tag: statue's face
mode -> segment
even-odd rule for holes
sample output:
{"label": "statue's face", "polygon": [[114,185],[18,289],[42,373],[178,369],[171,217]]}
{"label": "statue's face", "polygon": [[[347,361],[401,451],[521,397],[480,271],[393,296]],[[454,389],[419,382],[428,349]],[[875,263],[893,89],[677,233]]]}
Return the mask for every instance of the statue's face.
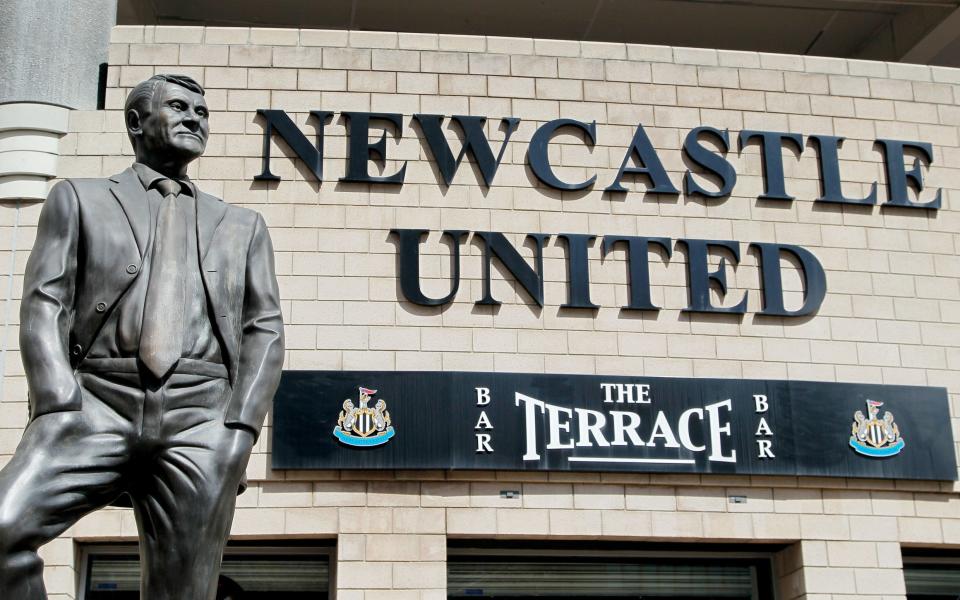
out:
{"label": "statue's face", "polygon": [[159,102],[153,102],[154,109],[142,122],[142,145],[148,155],[167,156],[175,157],[188,162],[198,157],[203,153],[209,135],[208,110],[203,96],[173,83],[166,82],[154,92],[159,95]]}

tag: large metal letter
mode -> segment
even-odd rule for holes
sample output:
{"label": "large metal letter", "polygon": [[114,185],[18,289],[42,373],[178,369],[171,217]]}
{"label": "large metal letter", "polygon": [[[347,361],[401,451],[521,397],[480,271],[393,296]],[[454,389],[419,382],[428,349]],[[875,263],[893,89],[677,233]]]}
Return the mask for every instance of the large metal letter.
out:
{"label": "large metal letter", "polygon": [[558,238],[566,241],[567,249],[568,275],[568,302],[560,306],[563,308],[586,308],[595,309],[599,307],[590,301],[589,276],[588,246],[597,236],[586,234],[558,234]]}
{"label": "large metal letter", "polygon": [[329,111],[310,111],[310,115],[317,119],[317,136],[316,147],[312,146],[307,139],[295,124],[283,110],[263,109],[258,109],[257,113],[265,118],[266,124],[263,137],[262,166],[261,173],[255,176],[253,180],[280,181],[282,178],[270,172],[270,151],[271,133],[275,130],[305,164],[318,181],[322,181],[323,173],[323,128],[330,119],[333,113]]}
{"label": "large metal letter", "polygon": [[527,158],[530,168],[540,181],[551,187],[562,190],[572,191],[584,189],[589,187],[596,181],[596,174],[586,180],[578,183],[566,183],[558,178],[549,162],[548,147],[551,138],[558,129],[565,127],[573,127],[585,131],[590,147],[594,146],[596,142],[596,120],[589,124],[571,119],[557,119],[542,125],[533,135],[528,149]]}
{"label": "large metal letter", "polygon": [[742,314],[746,312],[747,298],[747,291],[739,303],[730,307],[718,307],[711,304],[710,297],[710,291],[711,283],[716,283],[722,298],[727,293],[726,274],[726,259],[721,257],[717,271],[708,271],[708,253],[711,248],[723,248],[731,252],[738,264],[740,260],[739,243],[735,241],[716,240],[681,239],[677,240],[687,247],[687,261],[688,281],[690,305],[681,312],[727,313]]}
{"label": "large metal letter", "polygon": [[866,205],[876,204],[877,194],[877,182],[872,183],[870,193],[864,198],[859,199],[844,197],[841,186],[838,151],[845,138],[836,136],[822,135],[809,135],[809,139],[817,145],[818,149],[822,192],[822,196],[815,201],[819,202],[845,204]]}
{"label": "large metal letter", "polygon": [[491,296],[491,263],[495,255],[541,308],[543,305],[543,244],[550,234],[529,233],[525,238],[535,240],[535,258],[536,270],[530,267],[515,248],[510,243],[502,233],[496,232],[475,232],[484,241],[483,266],[483,282],[484,296],[475,304],[484,305],[497,305],[502,304]]}
{"label": "large metal letter", "polygon": [[629,304],[621,308],[632,310],[660,310],[652,302],[650,294],[649,266],[648,249],[651,244],[656,244],[664,250],[668,259],[672,256],[671,239],[663,237],[647,237],[608,235],[603,238],[602,253],[605,257],[617,243],[622,242],[627,244],[627,257],[629,280]]}
{"label": "large metal letter", "polygon": [[[624,174],[628,173],[647,176],[653,185],[648,188],[648,192],[679,195],[680,191],[673,186],[649,138],[646,134],[643,125],[639,123],[630,146],[627,151],[617,175],[613,182],[606,188],[606,192],[628,192],[620,183]],[[627,164],[636,156],[641,166],[628,167]]]}
{"label": "large metal letter", "polygon": [[716,140],[722,152],[725,156],[729,149],[729,131],[704,126],[696,128],[690,131],[685,140],[683,149],[690,160],[720,178],[721,183],[717,192],[707,190],[698,184],[689,170],[684,174],[684,190],[688,196],[697,194],[711,198],[722,198],[731,194],[737,179],[737,174],[730,162],[705,148],[698,142],[701,134]]}
{"label": "large metal letter", "polygon": [[[876,141],[883,147],[888,190],[888,199],[885,205],[889,205],[913,208],[920,208],[939,209],[941,205],[942,190],[938,189],[934,198],[926,202],[913,202],[909,199],[908,190],[912,186],[917,194],[918,198],[923,189],[923,178],[921,168],[921,159],[929,165],[932,161],[932,144],[925,142],[918,142],[881,139]],[[904,162],[906,148],[918,150],[921,157],[915,158],[912,168],[907,172]]]}
{"label": "large metal letter", "polygon": [[486,187],[490,187],[500,164],[508,143],[520,120],[514,117],[505,117],[501,121],[506,128],[505,136],[498,154],[495,159],[484,131],[485,117],[455,115],[450,118],[459,125],[463,135],[462,149],[455,160],[442,129],[443,115],[416,114],[412,117],[420,126],[446,185],[450,185],[459,166],[468,152],[472,154]]}
{"label": "large metal letter", "polygon": [[[804,248],[792,245],[769,243],[751,243],[751,247],[760,248],[760,268],[762,280],[762,297],[763,307],[759,314],[765,315],[794,317],[814,314],[823,302],[826,292],[826,278],[823,268],[815,256]],[[802,306],[794,311],[786,310],[783,300],[782,280],[780,266],[780,258],[782,251],[791,254],[799,260],[803,271],[804,289],[804,301]]]}
{"label": "large metal letter", "polygon": [[399,239],[398,252],[399,256],[398,265],[398,275],[403,296],[408,300],[416,304],[426,306],[438,306],[448,303],[454,298],[458,291],[460,280],[460,241],[469,232],[461,230],[450,230],[444,231],[442,237],[449,237],[452,243],[451,276],[450,292],[442,298],[431,298],[423,294],[420,285],[419,260],[420,253],[419,248],[422,238],[427,234],[427,230],[411,229],[392,229],[391,233],[397,234]]}
{"label": "large metal letter", "polygon": [[403,183],[406,167],[406,160],[398,172],[385,176],[370,176],[368,169],[368,161],[373,160],[386,161],[386,131],[384,130],[379,140],[373,143],[369,142],[371,120],[378,120],[390,122],[396,129],[398,139],[402,134],[402,115],[393,113],[343,112],[343,116],[349,131],[348,165],[346,175],[339,180],[345,182],[374,183]]}
{"label": "large metal letter", "polygon": [[789,141],[794,145],[798,153],[802,153],[803,147],[803,138],[801,134],[779,132],[743,130],[739,133],[738,146],[740,151],[754,138],[760,139],[763,172],[765,185],[763,194],[758,197],[762,199],[785,200],[793,200],[794,197],[786,193],[782,149],[784,141]]}

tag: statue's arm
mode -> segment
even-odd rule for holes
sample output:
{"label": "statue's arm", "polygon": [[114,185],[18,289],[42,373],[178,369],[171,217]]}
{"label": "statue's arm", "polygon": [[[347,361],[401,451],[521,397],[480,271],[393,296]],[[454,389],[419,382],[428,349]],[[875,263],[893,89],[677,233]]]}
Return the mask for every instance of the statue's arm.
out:
{"label": "statue's arm", "polygon": [[284,354],[283,327],[278,286],[275,273],[273,248],[267,227],[261,215],[257,215],[255,229],[247,255],[239,364],[231,401],[226,418],[226,425],[248,428],[257,437],[279,382]]}
{"label": "statue's arm", "polygon": [[73,185],[67,180],[54,185],[41,211],[35,243],[26,265],[20,317],[20,348],[30,393],[32,418],[46,413],[81,409],[81,392],[74,375],[69,356],[69,331],[73,320],[79,232],[79,201]]}

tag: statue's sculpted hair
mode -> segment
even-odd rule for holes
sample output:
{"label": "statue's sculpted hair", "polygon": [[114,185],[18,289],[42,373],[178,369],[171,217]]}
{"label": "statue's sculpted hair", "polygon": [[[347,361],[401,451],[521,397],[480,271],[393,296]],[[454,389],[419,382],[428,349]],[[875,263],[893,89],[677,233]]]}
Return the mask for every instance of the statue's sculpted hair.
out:
{"label": "statue's sculpted hair", "polygon": [[205,92],[202,86],[192,78],[186,75],[166,74],[157,74],[135,86],[129,93],[125,103],[124,112],[134,109],[143,116],[150,113],[150,103],[154,96],[157,88],[161,83],[168,82],[178,85],[203,96]]}

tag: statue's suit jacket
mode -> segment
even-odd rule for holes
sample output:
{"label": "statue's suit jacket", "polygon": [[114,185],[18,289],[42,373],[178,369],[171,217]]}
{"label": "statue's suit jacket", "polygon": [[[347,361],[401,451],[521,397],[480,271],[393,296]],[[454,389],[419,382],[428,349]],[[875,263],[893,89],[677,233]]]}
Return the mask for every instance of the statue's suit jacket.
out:
{"label": "statue's suit jacket", "polygon": [[[74,374],[117,301],[140,273],[140,267],[151,236],[149,210],[142,184],[132,168],[108,179],[76,179],[60,182],[52,189],[41,212],[35,245],[26,267],[21,312],[20,345],[30,393],[31,418],[50,412],[82,410],[82,395]],[[232,392],[224,420],[228,427],[246,427],[257,436],[279,381],[283,356],[283,329],[271,239],[262,217],[252,210],[229,205],[215,197],[199,191],[196,198],[198,257],[213,328],[221,340],[224,361],[228,369]]]}

